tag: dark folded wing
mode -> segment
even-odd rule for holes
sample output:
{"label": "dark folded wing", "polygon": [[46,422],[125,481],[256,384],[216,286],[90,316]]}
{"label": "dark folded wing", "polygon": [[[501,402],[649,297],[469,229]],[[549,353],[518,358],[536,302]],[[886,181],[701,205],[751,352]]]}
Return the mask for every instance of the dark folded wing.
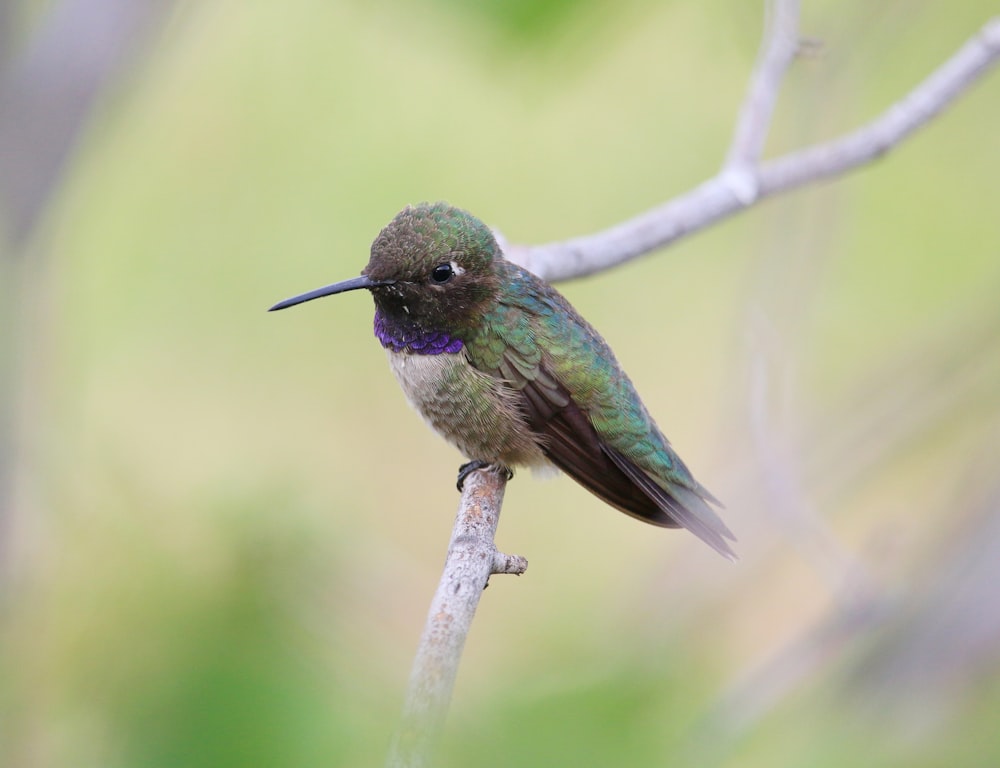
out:
{"label": "dark folded wing", "polygon": [[727,540],[736,540],[728,528],[700,494],[693,490],[677,483],[670,483],[665,487],[656,481],[641,468],[613,448],[605,447],[604,451],[615,465],[650,499],[654,502],[672,524],[684,527],[718,552],[729,559],[737,559]]}
{"label": "dark folded wing", "polygon": [[652,524],[664,527],[682,527],[689,530],[722,555],[736,558],[726,539],[733,539],[732,534],[706,501],[714,499],[692,479],[693,488],[668,480],[658,481],[625,454],[602,439],[586,414],[551,376],[541,370],[532,372],[533,379],[518,375],[505,364],[505,375],[520,391],[525,412],[533,429],[543,436],[543,448],[550,461],[593,493],[621,511]]}
{"label": "dark folded wing", "polygon": [[542,446],[549,460],[594,494],[625,513],[661,527],[685,527],[726,557],[735,557],[726,540],[734,537],[708,504],[717,502],[693,477],[653,423],[604,340],[556,291],[516,266],[502,262],[509,288],[481,325],[480,332],[467,340],[465,349],[473,366],[505,381],[519,395],[523,411],[533,431],[542,437]]}

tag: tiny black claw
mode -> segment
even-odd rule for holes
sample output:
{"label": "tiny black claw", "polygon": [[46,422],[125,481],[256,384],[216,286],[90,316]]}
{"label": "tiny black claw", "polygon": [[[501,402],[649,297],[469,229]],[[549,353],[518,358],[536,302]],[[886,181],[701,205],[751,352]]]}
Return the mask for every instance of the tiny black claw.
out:
{"label": "tiny black claw", "polygon": [[513,471],[507,466],[500,464],[493,464],[484,460],[473,460],[459,466],[457,481],[456,485],[459,492],[463,491],[465,481],[470,474],[481,469],[485,469],[489,468],[505,474],[506,480],[510,480],[513,476]]}
{"label": "tiny black claw", "polygon": [[489,462],[482,460],[473,460],[463,464],[459,467],[456,486],[459,492],[463,491],[465,481],[471,473],[490,466]]}

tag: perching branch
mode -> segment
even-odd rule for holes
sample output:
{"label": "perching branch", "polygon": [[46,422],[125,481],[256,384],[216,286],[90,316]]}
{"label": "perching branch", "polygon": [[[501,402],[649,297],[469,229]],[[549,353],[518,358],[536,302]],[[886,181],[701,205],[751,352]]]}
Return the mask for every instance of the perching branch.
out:
{"label": "perching branch", "polygon": [[884,154],[931,120],[995,66],[1000,57],[1000,16],[992,19],[954,55],[900,101],[891,106],[875,120],[849,134],[757,165],[778,87],[797,2],[777,2],[763,50],[780,53],[763,54],[755,72],[727,160],[719,174],[686,193],[622,223],[594,234],[537,246],[506,245],[506,257],[551,282],[581,277],[608,269],[655,250],[739,212],[767,197],[847,172]]}
{"label": "perching branch", "polygon": [[[1000,16],[991,20],[953,56],[900,101],[870,123],[845,136],[760,163],[781,82],[799,47],[798,0],[772,0],[768,7],[765,34],[722,171],[693,190],[618,225],[594,234],[537,246],[512,245],[500,239],[507,257],[549,281],[567,280],[605,270],[662,247],[748,208],[764,198],[847,172],[884,154],[932,119],[996,65],[1000,57]],[[479,597],[491,573],[523,573],[527,563],[522,558],[499,555],[493,542],[506,484],[500,475],[481,471],[468,476],[446,562],[414,664],[402,722],[388,761],[389,767],[429,765],[432,748],[443,725],[462,650]]]}
{"label": "perching branch", "polygon": [[494,543],[506,482],[506,473],[480,469],[466,478],[442,576],[432,602],[412,669],[400,727],[395,736],[387,764],[391,768],[425,766],[430,764],[433,748],[445,720],[464,644],[481,595],[491,574],[523,574],[528,563],[523,557],[500,553]]}

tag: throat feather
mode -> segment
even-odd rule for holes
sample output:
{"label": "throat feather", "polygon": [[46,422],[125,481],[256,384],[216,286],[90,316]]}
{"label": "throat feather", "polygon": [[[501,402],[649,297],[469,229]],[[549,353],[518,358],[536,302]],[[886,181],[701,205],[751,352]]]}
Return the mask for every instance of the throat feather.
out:
{"label": "throat feather", "polygon": [[375,335],[384,348],[397,352],[408,352],[425,355],[452,354],[459,352],[463,347],[462,340],[444,331],[429,331],[404,318],[400,319],[389,317],[377,307],[374,322]]}

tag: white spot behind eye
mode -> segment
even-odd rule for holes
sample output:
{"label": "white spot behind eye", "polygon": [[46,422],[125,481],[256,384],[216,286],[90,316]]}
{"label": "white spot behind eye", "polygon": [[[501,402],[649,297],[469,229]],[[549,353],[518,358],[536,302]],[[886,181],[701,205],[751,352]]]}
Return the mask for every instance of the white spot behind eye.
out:
{"label": "white spot behind eye", "polygon": [[465,271],[456,261],[452,260],[449,263],[455,276],[461,276]]}

